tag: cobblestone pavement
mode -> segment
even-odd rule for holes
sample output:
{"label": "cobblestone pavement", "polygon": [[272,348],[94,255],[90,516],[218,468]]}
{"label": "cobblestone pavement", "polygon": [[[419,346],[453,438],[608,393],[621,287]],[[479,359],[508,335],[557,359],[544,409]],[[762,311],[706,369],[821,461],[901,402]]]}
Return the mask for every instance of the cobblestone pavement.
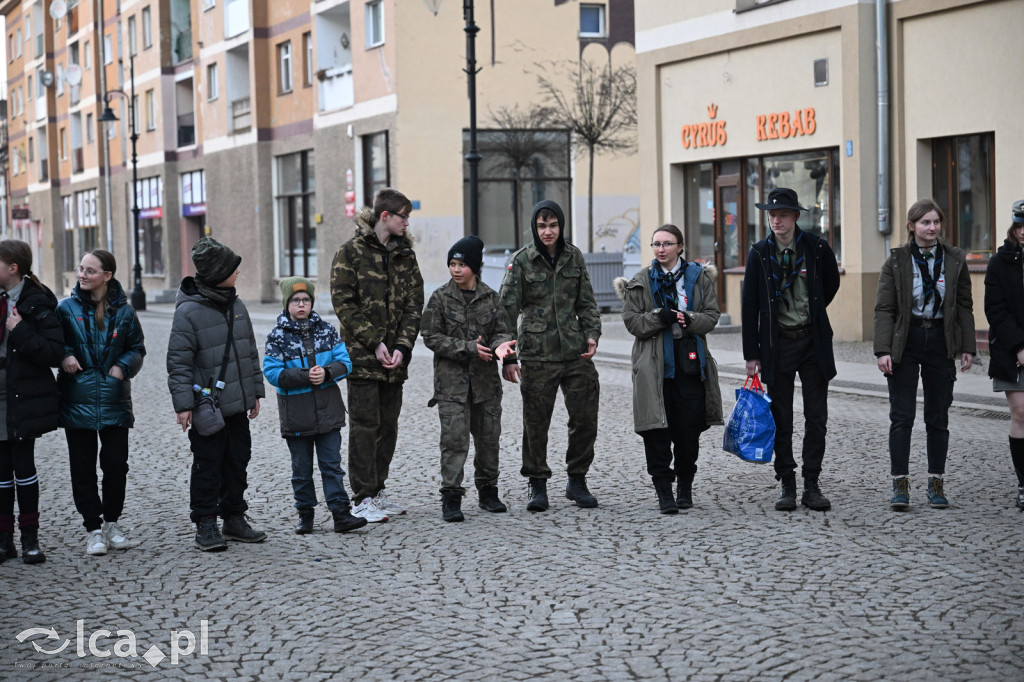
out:
{"label": "cobblestone pavement", "polygon": [[[263,545],[231,544],[228,552],[205,555],[194,548],[186,504],[190,458],[185,435],[177,431],[165,385],[164,356],[170,317],[159,312],[142,313],[150,355],[135,388],[137,413],[124,524],[135,546],[100,557],[85,556],[85,532],[72,504],[63,432],[49,435],[36,444],[43,505],[41,540],[49,558],[42,566],[25,566],[19,559],[0,564],[0,679],[201,678],[230,680],[423,679],[737,680],[1024,679],[1023,515],[1014,509],[1005,422],[953,410],[947,485],[952,507],[935,511],[924,505],[924,453],[912,458],[912,508],[904,514],[888,510],[887,406],[877,398],[833,394],[823,487],[834,503],[831,513],[773,511],[777,490],[770,467],[744,463],[720,450],[721,427],[704,434],[693,510],[674,516],[658,515],[639,437],[632,432],[629,366],[602,361],[601,430],[590,482],[600,508],[578,510],[559,494],[566,479],[556,463],[551,511],[534,515],[525,511],[525,485],[518,473],[521,404],[518,390],[506,390],[500,490],[511,512],[487,515],[467,496],[465,523],[445,524],[440,519],[437,414],[426,406],[430,388],[430,354],[416,347],[389,492],[410,507],[407,515],[346,535],[333,534],[322,503],[313,536],[293,535],[289,460],[272,398],[256,421],[248,497],[253,524],[271,534]],[[559,406],[552,431],[551,462],[558,463],[565,446],[564,410]],[[257,334],[268,331],[273,311],[256,314]],[[725,378],[722,394],[731,399],[737,381]]]}

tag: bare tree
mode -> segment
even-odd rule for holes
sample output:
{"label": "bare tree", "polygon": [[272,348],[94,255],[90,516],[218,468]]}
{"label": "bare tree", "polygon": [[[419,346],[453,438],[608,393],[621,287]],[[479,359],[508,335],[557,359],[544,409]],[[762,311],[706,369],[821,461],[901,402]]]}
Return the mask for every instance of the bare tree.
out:
{"label": "bare tree", "polygon": [[[589,245],[592,250],[594,234],[593,201],[594,159],[596,153],[604,152],[615,153],[635,148],[636,106],[636,74],[633,66],[596,65],[586,60],[537,65],[542,69],[538,82],[547,107],[549,124],[570,129],[582,143],[579,154],[586,150],[589,164],[588,183],[588,223]],[[560,73],[568,73],[568,86],[561,86],[562,79],[556,76]]]}

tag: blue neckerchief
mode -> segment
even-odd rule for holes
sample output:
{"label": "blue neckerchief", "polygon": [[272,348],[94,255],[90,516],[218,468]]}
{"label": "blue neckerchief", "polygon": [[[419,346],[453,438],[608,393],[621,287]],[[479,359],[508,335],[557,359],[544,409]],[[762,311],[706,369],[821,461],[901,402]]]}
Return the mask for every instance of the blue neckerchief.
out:
{"label": "blue neckerchief", "polygon": [[788,272],[776,258],[775,253],[779,248],[773,233],[768,239],[771,245],[768,255],[770,260],[772,280],[775,288],[774,297],[781,300],[788,309],[790,302],[787,298],[792,299],[794,295],[793,285],[803,266],[804,258],[799,247],[803,232],[798,232],[792,248],[796,257],[795,262],[790,265]]}
{"label": "blue neckerchief", "polygon": [[[700,264],[683,261],[679,271],[683,277],[683,287],[687,302],[686,310],[690,312],[694,311],[694,291],[696,283],[703,268]],[[670,329],[666,329],[662,334],[664,369],[663,378],[675,378],[674,347],[674,340]],[[663,303],[659,299],[659,284],[662,274],[660,265],[653,259],[649,272],[650,283],[654,304],[659,307],[663,307]],[[705,377],[706,355],[704,345],[699,336],[695,336],[697,344],[702,381]]]}
{"label": "blue neckerchief", "polygon": [[922,310],[925,310],[930,299],[934,296],[933,317],[939,311],[941,303],[941,296],[938,291],[936,283],[941,274],[943,259],[943,249],[937,242],[933,248],[934,261],[934,273],[929,272],[928,263],[915,240],[911,240],[911,255],[922,275],[922,290],[923,295]]}

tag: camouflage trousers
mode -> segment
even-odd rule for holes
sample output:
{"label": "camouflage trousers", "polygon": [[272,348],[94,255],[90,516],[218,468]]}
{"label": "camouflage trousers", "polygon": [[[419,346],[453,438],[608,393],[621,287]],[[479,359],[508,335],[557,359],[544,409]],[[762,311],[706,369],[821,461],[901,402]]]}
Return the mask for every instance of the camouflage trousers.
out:
{"label": "camouflage trousers", "polygon": [[557,393],[560,387],[568,415],[568,446],[565,459],[567,474],[587,474],[594,457],[594,448],[598,426],[599,380],[597,371],[592,360],[581,358],[564,362],[522,362],[521,392],[523,404],[523,450],[521,475],[532,478],[550,478],[552,473],[547,464],[548,433]]}
{"label": "camouflage trousers", "polygon": [[352,502],[359,504],[365,497],[372,497],[384,489],[397,440],[397,426],[403,398],[403,384],[370,380],[348,379],[349,441],[349,479],[353,492]]}
{"label": "camouflage trousers", "polygon": [[438,406],[441,427],[440,446],[441,492],[452,491],[466,492],[463,487],[464,469],[468,455],[471,435],[475,449],[474,461],[474,480],[477,488],[497,485],[499,470],[499,445],[502,409],[500,396],[478,403],[473,403],[471,394],[467,402],[439,401]]}

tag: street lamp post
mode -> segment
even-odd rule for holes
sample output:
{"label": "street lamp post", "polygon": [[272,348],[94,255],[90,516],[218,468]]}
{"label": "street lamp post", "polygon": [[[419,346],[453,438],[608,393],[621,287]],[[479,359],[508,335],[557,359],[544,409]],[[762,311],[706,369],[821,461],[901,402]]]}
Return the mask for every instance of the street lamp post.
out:
{"label": "street lamp post", "polygon": [[105,109],[98,120],[102,123],[115,122],[119,120],[108,104],[114,96],[119,95],[128,99],[131,150],[133,203],[132,207],[134,243],[134,285],[131,294],[131,304],[134,309],[141,311],[146,310],[146,298],[142,283],[142,269],[140,257],[140,209],[138,203],[137,172],[137,145],[138,135],[136,125],[134,70],[134,56],[129,56],[130,73],[130,96],[120,89],[109,90],[104,96]]}

